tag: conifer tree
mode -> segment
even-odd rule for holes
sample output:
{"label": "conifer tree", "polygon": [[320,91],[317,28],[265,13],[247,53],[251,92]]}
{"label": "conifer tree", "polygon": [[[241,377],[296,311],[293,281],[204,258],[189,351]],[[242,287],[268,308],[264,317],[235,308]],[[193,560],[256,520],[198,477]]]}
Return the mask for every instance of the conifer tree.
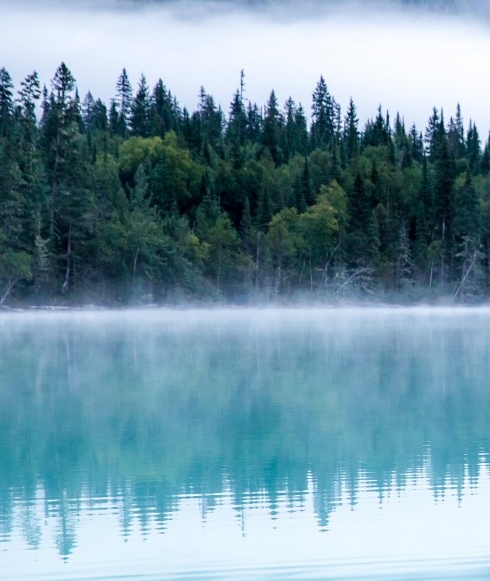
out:
{"label": "conifer tree", "polygon": [[410,153],[413,160],[421,164],[425,155],[423,139],[421,132],[418,132],[415,124],[413,124],[409,132]]}
{"label": "conifer tree", "polygon": [[444,290],[445,282],[451,275],[451,270],[453,261],[454,239],[453,225],[454,213],[454,190],[455,168],[454,161],[451,157],[448,141],[445,132],[441,129],[441,136],[437,148],[437,156],[435,168],[434,213],[434,238],[441,242],[440,267],[440,278],[441,290]]}
{"label": "conifer tree", "polygon": [[480,142],[479,135],[476,125],[470,121],[469,127],[467,135],[467,149],[469,168],[472,174],[474,175],[478,174],[480,170],[481,152],[481,146]]}
{"label": "conifer tree", "polygon": [[450,150],[455,159],[460,159],[464,157],[466,153],[466,146],[465,141],[463,120],[459,103],[458,102],[455,118],[450,118],[448,130],[448,138]]}
{"label": "conifer tree", "polygon": [[266,149],[270,152],[273,161],[276,166],[282,162],[283,156],[280,146],[281,137],[284,122],[283,117],[278,108],[278,103],[274,91],[272,91],[269,98],[265,112],[263,128],[262,143]]}
{"label": "conifer tree", "polygon": [[377,265],[379,244],[378,224],[369,200],[369,195],[362,175],[358,172],[355,177],[353,187],[348,199],[348,207],[349,223],[347,239],[349,257],[351,265],[357,268],[368,267],[373,267]]}
{"label": "conifer tree", "polygon": [[425,266],[426,256],[429,237],[428,236],[428,228],[424,204],[419,200],[415,223],[415,235],[412,256],[415,264],[422,272]]}
{"label": "conifer tree", "polygon": [[285,129],[283,133],[283,139],[282,148],[284,155],[284,161],[287,163],[296,152],[296,140],[295,113],[296,107],[294,102],[290,96],[285,104],[285,109],[284,113],[285,121]]}
{"label": "conifer tree", "polygon": [[237,90],[230,105],[230,109],[228,121],[225,132],[225,138],[228,146],[233,167],[236,171],[243,166],[244,160],[244,147],[246,139],[247,123],[247,117],[244,105],[240,95],[240,91]]}
{"label": "conifer tree", "polygon": [[19,116],[20,132],[21,164],[24,168],[27,176],[33,171],[32,165],[35,154],[37,133],[38,131],[35,111],[36,103],[39,99],[41,95],[39,79],[37,73],[35,72],[26,77],[21,83],[21,87],[18,98],[19,106],[18,112]]}
{"label": "conifer tree", "polygon": [[3,66],[0,70],[0,138],[4,137],[9,137],[13,129],[14,118],[13,83],[10,75],[6,69]]}
{"label": "conifer tree", "polygon": [[201,145],[208,144],[216,150],[220,147],[224,126],[224,120],[221,108],[216,106],[215,102],[212,96],[206,93],[203,87],[201,87],[198,110],[195,116],[198,126],[197,132],[199,141]]}
{"label": "conifer tree", "polygon": [[428,121],[424,136],[425,151],[429,157],[430,161],[434,161],[437,157],[441,134],[445,133],[444,128],[444,124],[440,117],[437,108],[434,107],[432,114]]}
{"label": "conifer tree", "polygon": [[490,172],[490,139],[489,139],[484,147],[481,159],[480,168],[483,175],[487,176]]}
{"label": "conifer tree", "polygon": [[479,262],[482,256],[480,251],[481,229],[481,212],[479,198],[473,183],[471,173],[468,167],[463,186],[457,189],[455,197],[455,212],[453,225],[455,237],[455,262],[456,276],[459,270],[458,284],[452,296],[462,295],[467,296],[470,291],[473,295],[477,288],[473,285],[480,274]]}
{"label": "conifer tree", "polygon": [[[36,104],[41,95],[40,86],[38,75],[34,72],[26,77],[21,83],[21,87],[18,93],[18,104],[16,112],[18,128],[16,141],[17,149],[16,157],[21,176],[20,191],[24,206],[23,237],[26,251],[33,252],[33,243],[36,238],[40,241],[42,220],[46,221],[45,208],[45,178],[42,161],[38,144],[38,129],[36,117]],[[37,264],[33,264],[33,271],[34,275]]]}
{"label": "conifer tree", "polygon": [[395,152],[395,163],[399,169],[404,169],[410,166],[412,162],[411,149],[409,139],[406,133],[404,123],[399,113],[398,112],[395,118],[393,137]]}
{"label": "conifer tree", "polygon": [[131,103],[130,112],[129,125],[131,129],[131,134],[142,137],[148,137],[150,134],[150,124],[151,102],[149,88],[147,84],[145,76],[141,75],[136,94]]}
{"label": "conifer tree", "polygon": [[316,86],[312,96],[312,120],[310,132],[311,138],[312,148],[325,149],[332,145],[335,134],[335,121],[336,113],[335,102],[333,98],[330,94],[323,76],[321,76]]}
{"label": "conifer tree", "polygon": [[263,123],[263,117],[261,111],[257,105],[258,104],[253,104],[249,101],[247,109],[247,122],[246,131],[247,141],[254,144],[260,141],[260,136],[262,135]]}
{"label": "conifer tree", "polygon": [[166,133],[170,131],[179,132],[180,118],[180,111],[178,105],[172,96],[172,92],[168,91],[161,79],[159,79],[154,88],[151,97],[150,116],[151,134],[157,136],[164,137]]}
{"label": "conifer tree", "polygon": [[474,185],[471,173],[468,167],[466,173],[463,188],[459,188],[455,196],[454,205],[454,217],[453,226],[455,235],[459,242],[465,238],[472,242],[473,249],[477,247],[480,234],[480,205],[478,195]]}
{"label": "conifer tree", "polygon": [[344,145],[346,160],[350,162],[359,156],[359,135],[357,111],[353,100],[351,97],[350,100],[344,122]]}
{"label": "conifer tree", "polygon": [[114,102],[117,108],[118,115],[117,122],[117,132],[123,137],[127,136],[130,124],[131,112],[133,100],[132,86],[125,67],[123,69],[116,83],[117,96]]}
{"label": "conifer tree", "polygon": [[388,112],[386,115],[386,120],[383,116],[381,106],[379,106],[377,114],[374,120],[371,120],[366,123],[363,139],[363,146],[391,146],[391,132]]}

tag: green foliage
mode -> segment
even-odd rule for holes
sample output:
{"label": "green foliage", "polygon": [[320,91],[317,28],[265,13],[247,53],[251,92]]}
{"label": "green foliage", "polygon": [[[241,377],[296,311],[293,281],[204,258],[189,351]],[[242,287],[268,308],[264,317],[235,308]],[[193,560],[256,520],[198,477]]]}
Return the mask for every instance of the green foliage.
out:
{"label": "green foliage", "polygon": [[29,281],[32,279],[31,264],[31,258],[25,251],[15,251],[9,248],[6,243],[6,237],[0,228],[0,304],[2,306],[16,284],[20,281]]}
{"label": "green foliage", "polygon": [[125,174],[133,174],[140,165],[146,163],[155,164],[162,154],[163,148],[163,141],[161,137],[146,138],[139,136],[133,136],[124,141],[119,149],[119,162],[120,170]]}
{"label": "green foliage", "polygon": [[196,112],[184,110],[160,79],[151,91],[143,74],[134,94],[125,68],[118,79],[115,96],[108,106],[88,92],[81,105],[74,76],[63,62],[42,94],[40,120],[35,115],[41,93],[39,77],[34,71],[21,82],[17,102],[9,72],[0,68],[0,228],[3,234],[4,272],[2,282],[30,300],[80,301],[81,297],[110,302],[169,300],[173,297],[236,297],[251,292],[260,297],[293,293],[297,291],[320,292],[332,298],[353,290],[374,293],[409,293],[414,299],[441,294],[458,301],[484,300],[490,287],[490,143],[482,144],[476,125],[471,121],[466,132],[460,107],[446,125],[442,111],[434,109],[424,132],[412,126],[408,132],[399,113],[393,123],[381,107],[362,129],[352,98],[344,116],[322,77],[313,92],[310,128],[303,109],[290,97],[281,108],[273,90],[264,108],[244,99],[244,76],[231,102],[228,117],[202,87]]}
{"label": "green foliage", "polygon": [[[316,204],[308,208],[300,217],[300,229],[304,243],[302,250],[303,255],[307,258],[309,267],[311,284],[320,287],[324,284],[329,261],[339,242],[339,223],[337,220],[337,211],[331,203],[329,197],[329,191],[320,194]],[[315,285],[315,279],[319,279],[319,282]]]}
{"label": "green foliage", "polygon": [[206,260],[206,271],[211,276],[214,281],[217,293],[221,293],[223,289],[233,284],[234,279],[238,274],[240,263],[240,242],[239,237],[227,214],[223,213],[217,217],[215,222],[207,231],[204,239],[208,249]]}

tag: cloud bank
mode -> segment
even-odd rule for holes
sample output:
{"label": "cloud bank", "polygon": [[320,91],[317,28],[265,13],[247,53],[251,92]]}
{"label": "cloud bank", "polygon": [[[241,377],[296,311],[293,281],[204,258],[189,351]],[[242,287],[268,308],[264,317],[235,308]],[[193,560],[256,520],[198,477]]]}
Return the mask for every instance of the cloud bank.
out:
{"label": "cloud bank", "polygon": [[24,0],[3,8],[3,33],[0,39],[1,65],[8,69],[17,84],[35,68],[47,84],[63,59],[75,74],[82,97],[88,90],[108,103],[115,92],[115,83],[123,67],[127,68],[134,88],[143,72],[152,85],[160,76],[182,105],[192,110],[197,106],[200,85],[226,110],[239,83],[240,70],[246,70],[246,98],[262,106],[273,88],[282,103],[290,96],[309,112],[312,92],[321,74],[325,77],[330,90],[345,111],[349,98],[353,96],[362,122],[374,116],[379,104],[393,115],[399,110],[408,126],[413,122],[422,130],[434,106],[445,109],[446,118],[453,114],[459,101],[466,121],[472,118],[484,136],[490,127],[489,92],[485,76],[487,55],[490,51],[490,1],[472,2],[461,0],[450,2],[406,0],[371,0],[367,2],[320,0],[299,3],[288,0],[232,2],[228,0],[144,0],[80,0],[70,3]]}

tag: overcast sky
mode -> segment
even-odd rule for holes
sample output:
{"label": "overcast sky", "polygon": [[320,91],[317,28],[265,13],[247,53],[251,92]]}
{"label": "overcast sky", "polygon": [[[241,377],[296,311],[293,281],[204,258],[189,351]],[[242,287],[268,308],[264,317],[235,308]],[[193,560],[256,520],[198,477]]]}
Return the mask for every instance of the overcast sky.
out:
{"label": "overcast sky", "polygon": [[286,0],[274,8],[240,9],[227,2],[215,3],[186,0],[173,4],[144,3],[138,8],[121,7],[115,0],[104,6],[97,0],[79,0],[72,9],[55,1],[18,1],[1,9],[0,66],[6,66],[17,86],[34,69],[38,71],[43,82],[48,83],[60,61],[65,61],[76,78],[82,96],[88,91],[107,102],[114,96],[116,79],[125,66],[135,89],[142,72],[152,86],[160,76],[182,105],[195,109],[201,84],[228,113],[230,100],[239,84],[241,68],[245,71],[246,97],[262,106],[273,88],[281,104],[290,96],[310,113],[312,93],[319,78],[323,75],[331,92],[345,111],[350,95],[354,99],[362,122],[375,115],[379,104],[393,116],[399,110],[409,127],[414,121],[423,130],[434,106],[443,108],[447,119],[454,114],[457,103],[461,104],[465,125],[473,118],[485,140],[490,126],[490,87],[487,57],[490,52],[490,2],[486,0],[459,1],[457,12],[394,8],[392,0],[372,0],[368,2],[333,1],[291,2]]}

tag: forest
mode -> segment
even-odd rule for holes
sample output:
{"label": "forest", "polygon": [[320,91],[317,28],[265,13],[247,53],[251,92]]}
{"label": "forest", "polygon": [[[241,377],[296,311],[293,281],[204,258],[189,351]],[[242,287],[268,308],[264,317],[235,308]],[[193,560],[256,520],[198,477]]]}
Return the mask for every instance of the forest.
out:
{"label": "forest", "polygon": [[114,98],[107,104],[89,93],[80,97],[74,76],[66,64],[61,62],[48,86],[42,86],[37,72],[27,75],[17,90],[7,69],[0,68],[0,305],[119,305],[222,301],[232,303],[314,300],[333,303],[341,300],[403,302],[447,302],[470,303],[487,301],[490,288],[490,145],[482,141],[474,121],[465,126],[459,104],[451,117],[434,107],[424,128],[406,127],[401,112],[392,116],[380,107],[362,127],[352,98],[343,112],[322,76],[312,91],[311,109],[306,110],[291,97],[282,105],[272,90],[265,106],[249,101],[244,73],[226,111],[201,87],[195,112],[187,110],[161,79],[151,88],[143,74],[134,90],[125,68],[116,80]]}

